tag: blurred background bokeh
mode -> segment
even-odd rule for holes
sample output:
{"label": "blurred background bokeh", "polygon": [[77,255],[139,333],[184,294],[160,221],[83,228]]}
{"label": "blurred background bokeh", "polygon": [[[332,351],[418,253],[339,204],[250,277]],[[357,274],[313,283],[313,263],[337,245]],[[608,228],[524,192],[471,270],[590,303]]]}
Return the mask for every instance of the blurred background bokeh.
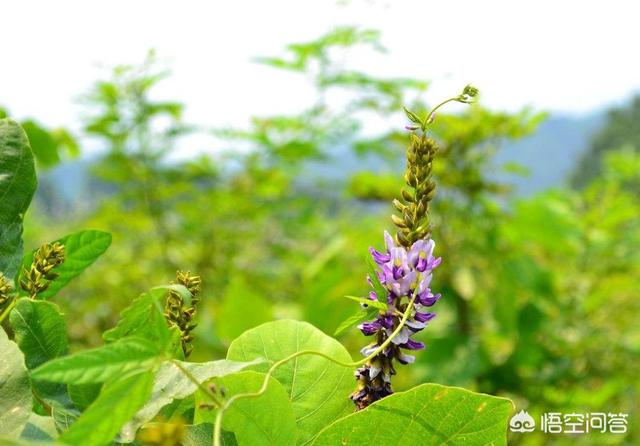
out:
{"label": "blurred background bokeh", "polygon": [[[420,336],[427,345],[414,366],[400,367],[396,389],[427,381],[460,386],[507,397],[536,417],[545,412],[628,412],[628,435],[513,435],[512,444],[638,444],[640,384],[640,95],[640,66],[636,58],[633,2],[558,4],[547,2],[219,2],[24,2],[2,9],[11,41],[4,50],[0,75],[0,114],[15,117],[25,126],[37,158],[40,178],[36,204],[27,217],[26,241],[29,248],[85,227],[111,231],[114,243],[98,263],[57,297],[67,316],[74,349],[101,344],[100,332],[114,325],[120,311],[145,289],[170,281],[178,268],[202,275],[204,288],[193,360],[221,358],[229,342],[248,328],[278,317],[307,320],[329,334],[357,308],[344,295],[365,295],[368,246],[382,247],[382,230],[392,230],[390,200],[400,192],[407,136],[402,105],[423,113],[440,100],[457,94],[469,80],[482,90],[478,105],[455,105],[438,115],[432,131],[442,148],[435,165],[438,190],[432,213],[437,254],[444,258],[432,285],[443,294],[437,317]],[[355,329],[339,337],[355,356],[365,340]]]}

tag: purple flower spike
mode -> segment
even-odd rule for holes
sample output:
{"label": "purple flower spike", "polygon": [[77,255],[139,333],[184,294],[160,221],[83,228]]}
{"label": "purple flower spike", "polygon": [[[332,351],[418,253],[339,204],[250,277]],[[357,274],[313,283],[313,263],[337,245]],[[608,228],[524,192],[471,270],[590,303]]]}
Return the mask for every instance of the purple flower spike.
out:
{"label": "purple flower spike", "polygon": [[351,397],[358,409],[363,409],[372,403],[393,393],[391,386],[391,377],[396,373],[393,365],[394,360],[402,364],[409,364],[415,362],[415,357],[404,352],[406,350],[419,350],[425,347],[424,343],[411,339],[413,335],[423,330],[427,324],[436,314],[432,312],[422,312],[420,308],[433,306],[442,295],[432,293],[430,287],[434,270],[442,260],[433,256],[435,243],[430,239],[416,241],[409,249],[397,245],[389,233],[385,232],[385,252],[370,248],[370,253],[377,266],[376,274],[366,277],[372,287],[376,279],[386,291],[386,296],[371,291],[368,299],[386,302],[389,309],[380,312],[374,320],[362,323],[358,327],[365,336],[374,336],[374,341],[361,350],[361,354],[368,357],[377,351],[380,345],[388,339],[398,328],[408,301],[415,295],[415,309],[388,346],[356,371],[358,387]]}

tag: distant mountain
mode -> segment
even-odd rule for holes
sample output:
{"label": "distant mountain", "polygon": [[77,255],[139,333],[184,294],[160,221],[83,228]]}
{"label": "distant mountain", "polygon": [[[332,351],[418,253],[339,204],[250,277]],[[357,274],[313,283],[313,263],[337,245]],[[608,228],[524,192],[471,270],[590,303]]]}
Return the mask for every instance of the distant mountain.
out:
{"label": "distant mountain", "polygon": [[506,143],[498,153],[495,159],[497,165],[515,162],[525,167],[531,173],[524,177],[511,174],[499,173],[499,178],[512,184],[517,195],[530,195],[545,189],[565,185],[570,174],[577,164],[581,156],[588,147],[590,138],[600,129],[604,122],[605,115],[600,112],[582,116],[572,116],[552,115],[540,124],[537,130],[530,136],[517,141]]}
{"label": "distant mountain", "polygon": [[[604,121],[604,113],[595,113],[584,116],[571,116],[553,115],[541,123],[535,133],[518,141],[505,143],[495,156],[495,167],[501,166],[505,163],[516,163],[526,168],[529,172],[529,176],[520,176],[498,170],[493,174],[500,180],[513,185],[515,194],[519,196],[527,196],[548,188],[563,186],[582,153],[587,149],[590,138],[600,127]],[[96,182],[91,180],[89,171],[93,161],[88,158],[65,163],[41,175],[38,199],[48,210],[62,215],[70,210],[83,211],[88,209],[78,209],[81,203],[90,206],[95,203],[95,197],[108,193],[100,188]],[[357,171],[365,169],[375,171],[388,170],[388,160],[385,168],[382,160],[375,156],[360,157],[352,153],[344,153],[344,149],[337,146],[329,155],[327,162],[312,162],[307,167],[312,176],[329,181],[335,181]],[[402,170],[404,163],[399,159],[395,169]]]}

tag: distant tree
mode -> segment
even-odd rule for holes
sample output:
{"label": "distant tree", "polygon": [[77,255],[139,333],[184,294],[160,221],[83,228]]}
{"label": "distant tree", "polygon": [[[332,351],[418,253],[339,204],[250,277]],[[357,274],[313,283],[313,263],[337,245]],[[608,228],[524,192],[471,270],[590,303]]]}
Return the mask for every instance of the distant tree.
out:
{"label": "distant tree", "polygon": [[624,146],[631,146],[633,150],[640,151],[640,94],[631,100],[626,106],[612,108],[608,111],[606,121],[602,129],[593,136],[589,147],[582,157],[576,169],[572,175],[571,181],[574,186],[580,188],[584,187],[593,179],[602,173],[604,157],[609,151],[618,149]]}

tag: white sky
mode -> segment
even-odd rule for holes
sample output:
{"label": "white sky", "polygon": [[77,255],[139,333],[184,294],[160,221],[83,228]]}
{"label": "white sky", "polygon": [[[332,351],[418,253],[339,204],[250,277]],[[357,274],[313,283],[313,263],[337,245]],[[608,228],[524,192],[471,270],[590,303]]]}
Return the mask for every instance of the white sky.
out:
{"label": "white sky", "polygon": [[141,61],[149,48],[155,48],[161,60],[168,62],[175,75],[163,86],[163,97],[185,101],[190,121],[211,126],[244,125],[249,116],[298,110],[310,100],[310,91],[302,80],[251,63],[252,56],[280,54],[287,43],[313,39],[337,25],[356,25],[379,29],[389,53],[383,57],[367,56],[355,62],[376,74],[401,75],[432,80],[431,98],[449,97],[470,80],[482,90],[482,102],[492,108],[514,110],[528,104],[540,110],[584,112],[628,98],[633,92],[640,92],[639,25],[640,2],[633,1],[521,1],[469,0],[375,1],[353,0],[346,7],[335,1],[288,0],[214,1],[111,0],[107,1],[22,0],[0,2],[0,104],[10,109],[17,118],[33,116],[50,125],[66,125],[76,129],[80,108],[75,101],[98,77],[106,75],[105,66]]}

